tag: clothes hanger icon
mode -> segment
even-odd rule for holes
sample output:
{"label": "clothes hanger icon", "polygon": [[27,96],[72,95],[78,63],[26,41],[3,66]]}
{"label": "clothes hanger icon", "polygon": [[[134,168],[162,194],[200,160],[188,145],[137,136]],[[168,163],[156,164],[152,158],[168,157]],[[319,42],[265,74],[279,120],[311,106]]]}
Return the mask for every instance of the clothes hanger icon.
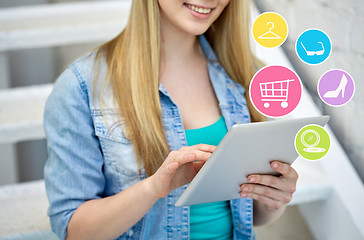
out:
{"label": "clothes hanger icon", "polygon": [[[281,39],[281,37],[273,32],[271,31],[274,27],[274,23],[272,22],[268,22],[267,25],[271,24],[272,25],[267,32],[258,37],[258,39]],[[272,35],[274,36],[268,36],[269,34]]]}
{"label": "clothes hanger icon", "polygon": [[316,51],[307,51],[307,50],[304,46],[302,42],[301,43],[301,44],[305,51],[307,55],[307,56],[311,56],[315,55],[315,54],[319,56],[319,55],[323,55],[325,51],[324,46],[322,42],[317,42],[321,44],[322,48],[322,50]]}

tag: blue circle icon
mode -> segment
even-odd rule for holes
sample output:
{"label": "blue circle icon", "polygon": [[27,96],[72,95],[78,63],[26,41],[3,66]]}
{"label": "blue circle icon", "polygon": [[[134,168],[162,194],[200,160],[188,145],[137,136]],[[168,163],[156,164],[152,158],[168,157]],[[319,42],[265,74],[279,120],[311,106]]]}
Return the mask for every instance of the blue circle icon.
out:
{"label": "blue circle icon", "polygon": [[325,61],[329,56],[331,52],[332,47],[330,39],[326,33],[320,30],[316,29],[309,29],[302,33],[298,38],[296,42],[296,52],[299,58],[304,62],[308,64],[314,65],[319,64]]}

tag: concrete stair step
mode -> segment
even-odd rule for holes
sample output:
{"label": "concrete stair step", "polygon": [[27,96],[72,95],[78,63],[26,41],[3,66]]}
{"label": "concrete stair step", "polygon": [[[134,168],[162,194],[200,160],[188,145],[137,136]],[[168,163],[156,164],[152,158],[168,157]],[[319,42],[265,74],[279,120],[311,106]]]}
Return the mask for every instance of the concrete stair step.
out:
{"label": "concrete stair step", "polygon": [[7,8],[0,9],[0,52],[12,50],[42,47],[48,47],[79,43],[105,41],[115,36],[124,28],[127,21],[131,4],[131,0],[115,1],[109,1],[85,2],[61,3]]}
{"label": "concrete stair step", "polygon": [[17,143],[15,142],[44,138],[45,136],[43,128],[43,115],[45,102],[53,87],[53,84],[47,84],[43,85],[38,85],[26,87],[7,89],[0,89],[0,144],[7,143]]}

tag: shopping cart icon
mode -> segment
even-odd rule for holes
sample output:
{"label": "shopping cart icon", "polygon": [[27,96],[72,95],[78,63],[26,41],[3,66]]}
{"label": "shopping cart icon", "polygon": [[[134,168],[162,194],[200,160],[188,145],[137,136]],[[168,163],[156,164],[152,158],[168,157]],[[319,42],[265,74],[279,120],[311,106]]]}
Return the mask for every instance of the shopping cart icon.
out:
{"label": "shopping cart icon", "polygon": [[290,79],[286,80],[276,81],[260,83],[260,88],[262,100],[260,101],[265,102],[264,105],[265,108],[269,108],[270,105],[269,102],[281,102],[281,106],[282,108],[286,108],[288,107],[288,103],[287,102],[288,98],[289,82],[295,81],[293,79]]}

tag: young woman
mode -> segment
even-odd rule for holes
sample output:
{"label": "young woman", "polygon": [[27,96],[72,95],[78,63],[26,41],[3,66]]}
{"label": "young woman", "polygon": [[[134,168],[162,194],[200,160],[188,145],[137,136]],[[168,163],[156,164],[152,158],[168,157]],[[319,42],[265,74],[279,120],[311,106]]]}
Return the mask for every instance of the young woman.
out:
{"label": "young woman", "polygon": [[73,63],[61,74],[46,105],[45,114],[45,126],[48,142],[49,157],[45,169],[45,179],[47,192],[50,203],[49,214],[53,231],[62,239],[254,239],[253,224],[262,224],[272,221],[281,215],[295,190],[297,174],[293,168],[278,161],[272,162],[272,168],[281,173],[280,177],[265,175],[250,175],[247,182],[241,186],[241,199],[186,207],[175,207],[174,204],[231,126],[237,123],[246,123],[263,119],[249,104],[245,91],[258,65],[250,50],[248,25],[249,15],[249,0],[133,0],[128,24],[121,34],[99,48],[96,52]]}

